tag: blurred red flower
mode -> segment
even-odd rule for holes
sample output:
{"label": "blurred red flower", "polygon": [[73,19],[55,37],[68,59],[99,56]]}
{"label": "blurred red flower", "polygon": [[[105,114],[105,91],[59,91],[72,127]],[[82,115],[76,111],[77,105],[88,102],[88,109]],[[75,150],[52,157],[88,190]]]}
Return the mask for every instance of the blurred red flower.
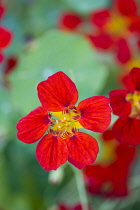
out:
{"label": "blurred red flower", "polygon": [[86,166],[83,170],[87,187],[87,190],[92,194],[97,194],[102,195],[108,197],[119,197],[126,196],[128,193],[128,180],[130,173],[130,169],[131,165],[134,160],[135,156],[135,149],[136,148],[125,145],[118,143],[114,138],[113,133],[111,129],[109,129],[104,132],[102,136],[103,144],[103,157],[93,164],[94,165]]}
{"label": "blurred red flower", "polygon": [[[95,161],[98,151],[98,145],[95,139],[91,136],[85,133],[79,132],[78,130],[83,127],[90,130],[97,132],[102,132],[109,126],[110,122],[111,114],[111,110],[109,104],[109,98],[102,96],[96,96],[88,98],[80,102],[78,106],[74,106],[78,99],[78,92],[76,87],[72,80],[68,76],[62,72],[57,72],[51,76],[46,80],[40,83],[37,88],[38,92],[38,96],[42,105],[31,112],[26,116],[20,120],[17,125],[18,133],[18,139],[26,143],[33,143],[37,141],[42,138],[37,147],[36,152],[36,156],[41,166],[46,170],[56,170],[59,166],[63,164],[68,160],[72,164],[79,169],[81,169],[86,165],[91,164]],[[48,134],[42,137],[48,129]],[[52,116],[56,117],[58,119],[53,119]]]}
{"label": "blurred red flower", "polygon": [[97,29],[96,34],[90,33],[87,36],[93,45],[101,49],[113,49],[113,50],[117,55],[117,60],[121,63],[123,64],[129,61],[131,57],[131,48],[129,43],[131,36],[135,33],[133,32],[140,33],[140,27],[138,23],[140,23],[140,17],[138,14],[138,5],[137,5],[135,0],[114,0],[113,3],[114,3],[111,9],[105,8],[99,10],[92,13],[91,16],[91,25],[92,23],[95,28],[96,25]]}
{"label": "blurred red flower", "polygon": [[139,132],[140,120],[140,68],[135,67],[131,70],[129,74],[125,79],[125,83],[127,90],[113,90],[109,93],[110,99],[110,103],[114,114],[119,116],[120,117],[115,123],[113,127],[113,132],[115,137],[118,141],[123,143],[132,145],[136,145],[140,144],[140,136]]}

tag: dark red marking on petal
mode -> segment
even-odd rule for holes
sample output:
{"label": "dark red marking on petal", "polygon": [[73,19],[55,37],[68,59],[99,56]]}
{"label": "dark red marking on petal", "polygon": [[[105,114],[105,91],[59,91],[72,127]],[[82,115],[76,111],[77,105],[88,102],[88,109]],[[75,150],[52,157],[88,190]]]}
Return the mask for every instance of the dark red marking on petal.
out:
{"label": "dark red marking on petal", "polygon": [[110,10],[106,8],[99,10],[95,12],[91,13],[91,22],[93,25],[94,27],[96,24],[97,27],[102,28],[104,25],[105,27],[105,24],[109,21],[110,17]]}
{"label": "dark red marking on petal", "polygon": [[44,135],[48,128],[50,124],[49,116],[47,111],[42,107],[39,107],[37,108],[28,114],[28,115],[21,119],[19,121],[17,124],[17,129],[18,131],[17,135],[19,140],[23,142],[28,143],[28,144],[36,142],[38,140]]}
{"label": "dark red marking on petal", "polygon": [[122,143],[135,146],[140,144],[140,135],[139,131],[140,125],[140,120],[133,118],[129,118],[123,119],[119,118],[115,123],[113,127],[113,132],[116,139],[117,140]]}
{"label": "dark red marking on petal", "polygon": [[110,123],[111,119],[111,109],[109,105],[109,100],[107,97],[101,96],[93,96],[95,97],[91,97],[82,101],[78,104],[78,111],[79,111],[81,116],[80,116],[78,120],[81,125],[85,128],[96,132],[102,132],[106,130]]}
{"label": "dark red marking on petal", "polygon": [[78,98],[78,92],[74,83],[65,73],[61,72],[57,72],[51,76],[46,80],[40,83],[39,84],[37,88],[38,92],[38,96],[43,107],[45,107],[47,110],[55,112],[60,111],[66,110],[68,106],[72,106],[77,102]]}
{"label": "dark red marking on petal", "polygon": [[7,46],[8,48],[8,46],[10,43],[12,39],[12,32],[4,27],[1,26],[0,29],[0,49],[5,49]]}
{"label": "dark red marking on petal", "polygon": [[126,96],[128,92],[124,90],[119,90],[120,89],[116,90],[112,90],[109,94],[110,98],[110,104],[112,108],[114,114],[119,116],[122,117],[126,117],[130,114],[131,110],[131,102],[126,100]]}
{"label": "dark red marking on petal", "polygon": [[59,136],[53,136],[52,134],[48,134],[44,136],[38,144],[36,150],[36,157],[40,164],[43,169],[49,171],[51,170],[55,170],[67,161],[68,157],[68,151],[65,140],[63,139]]}
{"label": "dark red marking on petal", "polygon": [[122,15],[129,16],[136,14],[138,7],[138,6],[135,0],[116,0],[116,6],[119,11]]}
{"label": "dark red marking on petal", "polygon": [[91,164],[96,160],[98,152],[98,144],[96,140],[91,136],[85,133],[77,132],[75,135],[70,138],[69,139],[67,142],[68,152],[69,156],[68,161],[72,164],[79,169],[81,169],[83,168],[87,165]]}
{"label": "dark red marking on petal", "polygon": [[132,83],[134,86],[135,90],[136,90],[140,91],[140,68],[135,67],[130,71],[129,75],[131,79]]}

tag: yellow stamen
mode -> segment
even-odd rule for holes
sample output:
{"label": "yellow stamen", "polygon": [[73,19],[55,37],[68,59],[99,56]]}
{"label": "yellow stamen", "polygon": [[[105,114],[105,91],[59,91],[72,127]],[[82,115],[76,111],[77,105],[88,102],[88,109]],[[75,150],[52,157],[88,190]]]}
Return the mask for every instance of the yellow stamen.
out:
{"label": "yellow stamen", "polygon": [[140,116],[139,117],[140,113],[140,92],[138,91],[133,92],[135,93],[130,93],[126,95],[126,100],[131,102],[132,108],[130,115],[130,117],[132,117],[139,118]]}
{"label": "yellow stamen", "polygon": [[68,113],[65,113],[61,111],[62,112],[54,112],[50,113],[53,114],[51,115],[58,118],[58,120],[55,120],[55,122],[51,129],[53,130],[51,131],[58,132],[61,136],[63,138],[67,137],[65,136],[70,136],[74,135],[74,131],[77,129],[82,128],[81,124],[74,118],[79,116],[77,112],[76,114],[73,110],[69,110]]}

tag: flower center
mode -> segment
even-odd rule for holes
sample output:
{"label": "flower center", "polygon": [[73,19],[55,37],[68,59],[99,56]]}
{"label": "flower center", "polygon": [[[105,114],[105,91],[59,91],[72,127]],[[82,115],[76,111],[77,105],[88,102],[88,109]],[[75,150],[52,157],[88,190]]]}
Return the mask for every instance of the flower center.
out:
{"label": "flower center", "polygon": [[126,64],[126,68],[129,72],[133,67],[140,67],[140,58],[137,58],[133,59],[127,62],[129,63]]}
{"label": "flower center", "polygon": [[[117,142],[113,140],[105,142],[103,140],[102,144],[103,144],[101,147],[101,151],[102,151],[99,155],[97,160],[96,163],[98,163],[103,166],[107,166],[114,162],[116,159],[116,157],[115,150],[117,146]],[[102,147],[103,145],[103,149]]]}
{"label": "flower center", "polygon": [[126,95],[126,100],[131,102],[132,108],[130,115],[130,117],[140,119],[140,92],[138,91],[134,91],[134,93],[130,93]]}
{"label": "flower center", "polygon": [[68,136],[73,136],[76,130],[82,128],[81,124],[77,121],[77,119],[79,115],[79,113],[77,113],[77,110],[75,106],[73,110],[69,109],[67,113],[65,113],[61,111],[62,112],[51,112],[52,116],[56,117],[58,119],[52,119],[52,126],[50,130],[52,132],[55,134],[59,135],[63,138],[66,138]]}
{"label": "flower center", "polygon": [[123,17],[118,14],[112,14],[109,22],[105,25],[105,29],[110,33],[116,35],[120,35],[118,36],[126,34],[127,29],[129,22],[127,18]]}

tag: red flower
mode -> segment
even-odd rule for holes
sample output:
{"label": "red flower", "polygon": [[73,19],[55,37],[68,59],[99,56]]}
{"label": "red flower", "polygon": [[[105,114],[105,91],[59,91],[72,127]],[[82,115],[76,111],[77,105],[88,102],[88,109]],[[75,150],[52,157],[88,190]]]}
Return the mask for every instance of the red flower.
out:
{"label": "red flower", "polygon": [[110,103],[112,107],[113,111],[114,114],[119,116],[120,117],[116,122],[113,127],[113,131],[116,139],[121,142],[124,143],[132,145],[136,145],[140,144],[140,136],[139,132],[140,120],[140,68],[133,68],[130,72],[128,76],[129,77],[126,77],[127,82],[125,81],[127,85],[127,87],[129,83],[130,85],[128,90],[114,90],[109,93],[110,97]]}
{"label": "red flower", "polygon": [[[104,132],[102,136],[103,140],[103,151],[101,151],[103,155],[103,157],[99,159],[99,162],[97,159],[98,162],[84,168],[84,173],[88,191],[92,194],[98,194],[109,197],[119,197],[126,196],[128,193],[128,184],[127,184],[130,173],[130,168],[133,161],[135,157],[135,153],[136,151],[134,147],[130,147],[126,145],[120,144],[115,141],[114,136],[112,130],[108,130]],[[107,158],[111,162],[107,164],[107,160],[105,156],[107,156]],[[109,156],[109,151],[112,151]]]}
{"label": "red flower", "polygon": [[0,26],[0,62],[2,62],[4,58],[2,51],[9,46],[12,40],[12,32],[5,28],[6,27]]}
{"label": "red flower", "polygon": [[103,49],[110,49],[110,48],[115,52],[117,56],[116,56],[118,61],[123,64],[127,62],[131,59],[131,49],[129,44],[129,40],[131,36],[135,32],[140,33],[140,28],[138,23],[140,23],[140,16],[136,13],[138,13],[137,8],[138,10],[138,7],[135,1],[136,0],[116,0],[114,6],[113,4],[112,9],[110,9],[104,8],[92,13],[91,16],[91,25],[92,23],[95,28],[96,25],[97,29],[97,33],[95,34],[89,34],[89,37],[92,44],[98,48]]}
{"label": "red flower", "polygon": [[[98,151],[98,145],[95,139],[91,136],[85,133],[79,132],[78,133],[78,129],[83,127],[90,130],[97,132],[103,132],[107,128],[110,123],[110,115],[111,111],[109,105],[109,99],[103,96],[99,96],[91,97],[80,102],[78,106],[74,106],[78,99],[78,92],[75,85],[72,81],[67,75],[62,72],[57,72],[46,80],[40,83],[37,88],[38,92],[38,96],[42,105],[31,112],[26,116],[19,121],[17,125],[18,133],[18,139],[26,143],[33,143],[37,141],[42,138],[38,145],[36,151],[36,156],[41,166],[46,170],[56,170],[60,165],[64,164],[67,160],[77,168],[82,169],[85,165],[92,164],[96,158]],[[48,134],[42,137],[48,130]],[[57,119],[53,119],[52,116],[59,118]]]}

